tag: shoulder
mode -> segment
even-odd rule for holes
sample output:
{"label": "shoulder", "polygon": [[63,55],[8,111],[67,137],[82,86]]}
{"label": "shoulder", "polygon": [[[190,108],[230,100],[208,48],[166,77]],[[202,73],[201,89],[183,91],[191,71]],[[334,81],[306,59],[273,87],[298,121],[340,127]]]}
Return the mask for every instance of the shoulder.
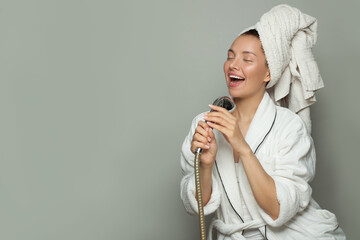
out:
{"label": "shoulder", "polygon": [[306,124],[305,123],[298,114],[295,113],[287,108],[279,106],[276,106],[277,115],[276,119],[277,127],[282,134],[285,138],[291,135],[306,136],[310,136],[310,135],[307,130]]}
{"label": "shoulder", "polygon": [[192,136],[194,133],[199,121],[205,121],[204,118],[204,113],[206,112],[203,112],[198,114],[194,117],[193,117],[190,127],[187,137],[188,138],[192,138]]}
{"label": "shoulder", "polygon": [[191,125],[192,130],[193,128],[195,129],[199,121],[205,121],[204,118],[204,116],[205,112],[204,112],[197,114],[193,119]]}

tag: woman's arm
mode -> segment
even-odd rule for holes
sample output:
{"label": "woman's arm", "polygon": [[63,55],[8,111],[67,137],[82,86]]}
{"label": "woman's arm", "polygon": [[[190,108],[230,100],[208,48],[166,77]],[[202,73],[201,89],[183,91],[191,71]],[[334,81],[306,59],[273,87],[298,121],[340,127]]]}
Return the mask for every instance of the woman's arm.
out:
{"label": "woman's arm", "polygon": [[[228,112],[218,107],[214,106],[210,108],[219,111],[210,113],[204,118],[209,121],[209,126],[221,132],[230,144],[236,153],[240,155],[248,180],[255,198],[260,207],[260,213],[268,224],[274,227],[281,226],[301,211],[307,207],[311,198],[312,189],[309,183],[313,178],[315,173],[315,164],[316,158],[314,146],[311,136],[307,133],[305,124],[298,115],[294,117],[286,119],[282,124],[282,132],[279,136],[274,150],[275,154],[272,157],[275,164],[274,169],[270,172],[266,172],[243,137],[238,125],[235,117]],[[215,124],[210,122],[217,122]]]}
{"label": "woman's arm", "polygon": [[[187,211],[191,214],[197,214],[198,212],[195,183],[194,164],[194,152],[198,146],[204,149],[202,154],[200,155],[201,159],[200,166],[200,173],[202,188],[204,210],[204,214],[207,215],[215,211],[219,207],[221,198],[221,192],[220,187],[213,175],[212,170],[206,163],[208,163],[212,166],[211,161],[214,157],[210,157],[210,150],[216,152],[216,141],[211,130],[209,130],[209,136],[212,136],[208,149],[204,146],[194,144],[197,138],[194,139],[194,134],[199,124],[207,124],[202,121],[202,113],[194,118],[190,130],[183,143],[181,149],[181,154],[180,161],[183,175],[180,186],[181,186],[180,196]],[[205,160],[206,156],[208,156],[209,163]]]}
{"label": "woman's arm", "polygon": [[279,215],[280,205],[277,199],[275,183],[272,177],[266,173],[259,161],[248,145],[246,144],[241,151],[238,152],[243,165],[254,196],[256,200],[259,205],[273,220],[277,219]]}
{"label": "woman's arm", "polygon": [[[259,205],[273,220],[277,219],[279,215],[280,205],[277,198],[275,183],[272,177],[266,173],[259,161],[245,140],[237,123],[237,119],[226,110],[223,108],[210,105],[211,108],[217,111],[217,112],[206,113],[204,119],[208,120],[208,125],[221,132],[241,159],[254,196]],[[212,123],[216,121],[216,124]]]}
{"label": "woman's arm", "polygon": [[[202,191],[203,206],[207,206],[206,205],[209,201],[211,197],[212,189],[212,167],[205,167],[200,165],[199,172],[200,170],[201,193]],[[195,196],[197,200],[197,193]]]}
{"label": "woman's arm", "polygon": [[[202,191],[202,195],[203,205],[205,206],[211,198],[212,188],[212,170],[216,155],[217,149],[216,138],[215,140],[214,134],[211,128],[209,128],[208,124],[200,120],[196,128],[192,138],[191,145],[191,152],[195,155],[198,148],[203,148],[202,152],[200,156],[200,167],[199,165],[201,187]],[[197,193],[196,198],[197,200]]]}

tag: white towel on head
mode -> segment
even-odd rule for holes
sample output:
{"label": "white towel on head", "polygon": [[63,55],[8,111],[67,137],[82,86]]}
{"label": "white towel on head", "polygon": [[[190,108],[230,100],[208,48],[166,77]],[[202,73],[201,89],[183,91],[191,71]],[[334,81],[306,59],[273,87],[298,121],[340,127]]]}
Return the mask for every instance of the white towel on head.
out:
{"label": "white towel on head", "polygon": [[285,4],[281,4],[272,8],[269,12],[265,13],[255,25],[244,30],[239,35],[251,29],[255,29],[258,31],[270,71],[271,79],[266,88],[269,94],[276,104],[286,107],[299,115],[307,125],[307,130],[311,133],[310,105],[316,102],[315,92],[324,86],[318,67],[311,50],[317,39],[317,19],[313,17],[303,13],[298,9]]}

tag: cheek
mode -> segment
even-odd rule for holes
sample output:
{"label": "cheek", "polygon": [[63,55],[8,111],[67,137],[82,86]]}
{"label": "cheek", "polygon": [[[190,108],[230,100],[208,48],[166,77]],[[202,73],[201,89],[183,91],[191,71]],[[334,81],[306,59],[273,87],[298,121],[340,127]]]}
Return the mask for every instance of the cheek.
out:
{"label": "cheek", "polygon": [[256,65],[252,64],[247,64],[243,66],[243,68],[244,74],[249,75],[246,77],[250,77],[250,78],[255,76],[257,74],[258,70],[256,67]]}
{"label": "cheek", "polygon": [[225,61],[224,66],[223,64],[223,69],[226,74],[228,67],[229,69],[229,65],[228,61]]}
{"label": "cheek", "polygon": [[264,68],[260,67],[256,64],[250,64],[246,66],[245,65],[243,69],[245,73],[246,74],[247,74],[249,78],[259,79],[263,77],[265,73],[265,72]]}

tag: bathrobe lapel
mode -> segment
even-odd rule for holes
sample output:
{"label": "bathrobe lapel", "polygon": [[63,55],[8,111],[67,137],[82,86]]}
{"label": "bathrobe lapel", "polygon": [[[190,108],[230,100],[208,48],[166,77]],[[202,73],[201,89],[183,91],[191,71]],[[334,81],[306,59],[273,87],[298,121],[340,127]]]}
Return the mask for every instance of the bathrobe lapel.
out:
{"label": "bathrobe lapel", "polygon": [[[256,204],[256,201],[252,195],[252,191],[247,179],[247,177],[240,161],[239,180],[240,178],[240,190],[237,184],[236,174],[234,164],[233,150],[231,146],[220,132],[216,132],[218,146],[218,150],[216,158],[216,167],[229,201],[234,210],[241,219],[242,221],[242,208],[240,200],[240,191],[241,191],[250,213],[254,210],[254,200]],[[245,139],[248,144],[254,153],[256,154],[257,150],[272,128],[276,115],[276,109],[275,105],[267,92],[265,91],[264,95],[249,126]],[[247,196],[251,196],[252,200]]]}

